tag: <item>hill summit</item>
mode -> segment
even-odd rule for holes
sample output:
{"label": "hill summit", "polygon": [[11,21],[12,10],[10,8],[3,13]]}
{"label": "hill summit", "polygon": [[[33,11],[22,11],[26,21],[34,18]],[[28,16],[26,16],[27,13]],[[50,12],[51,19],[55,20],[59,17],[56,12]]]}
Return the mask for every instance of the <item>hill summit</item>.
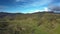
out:
{"label": "hill summit", "polygon": [[10,13],[0,12],[0,34],[60,34],[60,14],[52,13],[54,12],[42,12],[30,13],[31,14],[27,13],[29,14],[17,13]]}

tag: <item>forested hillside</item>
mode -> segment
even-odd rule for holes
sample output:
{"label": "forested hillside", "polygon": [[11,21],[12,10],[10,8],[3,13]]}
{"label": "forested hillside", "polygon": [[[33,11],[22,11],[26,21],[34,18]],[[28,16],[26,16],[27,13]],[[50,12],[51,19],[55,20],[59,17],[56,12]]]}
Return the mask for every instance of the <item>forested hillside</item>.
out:
{"label": "forested hillside", "polygon": [[1,12],[0,15],[0,34],[60,34],[60,14],[51,13],[45,12],[40,12],[29,14],[15,13],[5,13]]}

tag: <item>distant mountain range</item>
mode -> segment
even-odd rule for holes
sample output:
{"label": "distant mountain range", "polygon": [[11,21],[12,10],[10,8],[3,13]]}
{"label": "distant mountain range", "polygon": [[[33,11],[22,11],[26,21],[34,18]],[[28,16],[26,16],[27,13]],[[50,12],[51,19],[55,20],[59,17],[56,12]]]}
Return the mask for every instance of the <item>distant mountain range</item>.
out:
{"label": "distant mountain range", "polygon": [[23,14],[25,13],[12,13],[4,12],[0,12],[0,18],[2,18],[6,16],[10,16],[10,17],[18,15],[24,15],[35,14],[42,14],[47,13],[56,14],[60,14],[59,12],[47,11],[42,11],[44,12],[39,12],[29,13]]}

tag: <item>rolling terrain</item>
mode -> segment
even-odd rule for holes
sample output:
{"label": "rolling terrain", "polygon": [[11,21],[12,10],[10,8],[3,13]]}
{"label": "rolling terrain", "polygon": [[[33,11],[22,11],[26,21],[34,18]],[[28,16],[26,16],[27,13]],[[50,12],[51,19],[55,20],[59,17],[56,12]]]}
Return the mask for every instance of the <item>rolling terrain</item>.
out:
{"label": "rolling terrain", "polygon": [[12,13],[0,12],[0,34],[60,34],[60,14],[58,14],[47,12],[40,12],[28,14],[18,13]]}

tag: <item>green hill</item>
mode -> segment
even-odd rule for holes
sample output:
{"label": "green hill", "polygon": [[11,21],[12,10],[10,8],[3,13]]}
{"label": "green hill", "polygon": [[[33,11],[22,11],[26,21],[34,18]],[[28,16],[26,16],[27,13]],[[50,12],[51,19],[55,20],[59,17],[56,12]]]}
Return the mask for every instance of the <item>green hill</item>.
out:
{"label": "green hill", "polygon": [[0,34],[60,34],[60,14],[51,13],[45,12],[38,12],[36,13],[29,14],[15,13],[0,13]]}

